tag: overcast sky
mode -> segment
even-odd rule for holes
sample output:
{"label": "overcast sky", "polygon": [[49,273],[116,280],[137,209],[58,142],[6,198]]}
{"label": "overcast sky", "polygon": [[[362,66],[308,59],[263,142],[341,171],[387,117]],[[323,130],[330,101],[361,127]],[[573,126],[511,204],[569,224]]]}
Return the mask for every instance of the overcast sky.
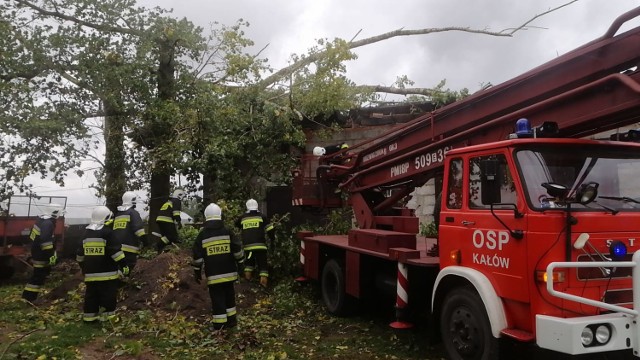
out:
{"label": "overcast sky", "polygon": [[[250,23],[247,34],[255,43],[256,51],[268,45],[264,55],[276,69],[285,66],[292,53],[303,53],[320,38],[362,39],[401,28],[412,29],[460,26],[497,31],[518,26],[536,15],[568,2],[554,0],[316,0],[141,0],[142,6],[158,6],[173,10],[176,17],[185,17],[206,29],[213,20],[230,25],[241,17]],[[536,20],[531,24],[543,29],[532,29],[518,33],[512,38],[460,33],[444,33],[406,37],[388,40],[357,49],[358,59],[348,64],[348,75],[359,84],[391,85],[399,75],[406,75],[420,87],[431,87],[446,77],[448,86],[452,89],[468,88],[472,91],[478,90],[480,82],[498,84],[602,35],[617,16],[640,5],[637,0],[582,0]]]}
{"label": "overcast sky", "polygon": [[[553,0],[314,0],[140,0],[139,5],[151,7],[173,8],[173,14],[180,18],[185,17],[206,29],[214,21],[232,26],[240,17],[251,24],[245,34],[255,42],[255,52],[267,46],[262,55],[276,69],[286,66],[292,53],[302,54],[320,38],[363,39],[400,28],[413,29],[459,26],[496,31],[519,26],[534,16],[568,2]],[[546,62],[602,35],[616,17],[640,5],[640,0],[580,0],[564,8],[535,20],[528,30],[516,33],[512,38],[463,33],[440,33],[391,39],[355,50],[359,58],[348,64],[348,76],[358,84],[392,85],[398,76],[405,75],[415,82],[415,87],[432,87],[445,78],[449,89],[456,90],[466,87],[472,92],[478,90],[481,83],[498,84]],[[101,202],[91,196],[92,191],[87,189],[95,179],[89,175],[82,179],[70,175],[66,190],[40,182],[38,192],[43,195],[69,195],[70,215],[87,217],[91,207]],[[638,26],[640,21],[633,21],[631,25]]]}

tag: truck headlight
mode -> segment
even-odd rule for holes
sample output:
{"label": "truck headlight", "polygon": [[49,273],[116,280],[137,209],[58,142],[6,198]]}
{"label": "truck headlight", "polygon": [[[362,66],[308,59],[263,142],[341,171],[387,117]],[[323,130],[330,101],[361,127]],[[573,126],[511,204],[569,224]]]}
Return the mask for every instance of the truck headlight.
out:
{"label": "truck headlight", "polygon": [[599,324],[591,324],[587,326],[582,330],[581,335],[581,341],[584,347],[588,347],[601,346],[606,344],[610,341],[612,333],[611,324],[601,323]]}
{"label": "truck headlight", "polygon": [[595,337],[596,341],[600,344],[605,344],[609,341],[611,336],[611,332],[610,328],[606,325],[602,325],[598,326],[595,333]]}
{"label": "truck headlight", "polygon": [[584,346],[591,346],[593,343],[594,338],[594,334],[590,327],[586,327],[582,330],[581,337],[581,341]]}

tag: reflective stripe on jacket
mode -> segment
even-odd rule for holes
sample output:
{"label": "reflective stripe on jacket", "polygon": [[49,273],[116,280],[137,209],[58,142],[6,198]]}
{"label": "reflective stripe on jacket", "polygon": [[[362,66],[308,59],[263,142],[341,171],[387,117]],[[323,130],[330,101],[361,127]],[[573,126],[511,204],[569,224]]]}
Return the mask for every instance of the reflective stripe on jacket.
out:
{"label": "reflective stripe on jacket", "polygon": [[222,220],[210,220],[205,222],[203,227],[196,238],[193,245],[193,260],[191,264],[195,270],[200,270],[204,265],[208,285],[237,280],[238,275],[236,262],[244,260],[244,254],[241,243],[225,228]]}
{"label": "reflective stripe on jacket", "polygon": [[140,237],[145,236],[144,224],[138,211],[133,208],[128,208],[127,210],[117,211],[113,224],[113,237],[122,244],[122,250],[128,252],[139,254],[140,248]]}
{"label": "reflective stripe on jacket", "polygon": [[156,222],[162,222],[177,223],[175,224],[181,223],[181,200],[171,197],[162,205],[156,218]]}
{"label": "reflective stripe on jacket", "polygon": [[119,264],[125,257],[120,244],[113,236],[113,231],[109,226],[105,226],[98,230],[87,229],[85,235],[84,239],[76,254],[76,260],[78,260],[82,268],[84,275],[85,282],[113,280],[119,277],[118,271],[120,267]]}
{"label": "reflective stripe on jacket", "polygon": [[236,226],[241,229],[242,241],[245,251],[256,250],[267,250],[267,245],[266,241],[268,236],[272,236],[273,226],[269,223],[267,218],[260,212],[256,210],[252,210],[245,213],[238,218],[235,223]]}
{"label": "reflective stripe on jacket", "polygon": [[50,218],[38,218],[30,231],[29,239],[32,240],[31,253],[32,261],[35,267],[48,267],[50,257],[54,255],[55,248],[56,244],[54,234],[56,219],[48,217]]}

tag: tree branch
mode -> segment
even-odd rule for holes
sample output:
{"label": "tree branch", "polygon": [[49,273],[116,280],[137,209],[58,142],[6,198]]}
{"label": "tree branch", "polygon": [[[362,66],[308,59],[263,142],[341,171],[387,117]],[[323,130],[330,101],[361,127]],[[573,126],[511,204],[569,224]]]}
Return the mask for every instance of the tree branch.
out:
{"label": "tree branch", "polygon": [[507,34],[511,35],[518,31],[519,31],[525,28],[525,27],[536,19],[562,8],[567,6],[580,0],[573,0],[569,2],[552,9],[550,9],[540,14],[538,14],[533,17],[523,24],[516,28],[505,29],[501,31],[504,32],[508,30],[512,30]]}
{"label": "tree branch", "polygon": [[106,32],[110,32],[133,35],[136,36],[143,36],[145,32],[138,30],[130,29],[103,24],[96,24],[86,21],[77,18],[60,12],[56,10],[52,11],[47,10],[32,3],[24,0],[15,0],[17,3],[30,8],[35,11],[43,15],[52,17],[68,21],[100,31]]}
{"label": "tree branch", "polygon": [[433,96],[438,91],[430,88],[401,88],[393,87],[378,85],[359,85],[352,88],[359,92],[380,92],[392,94],[405,95],[416,95]]}
{"label": "tree branch", "polygon": [[[569,5],[579,0],[573,0],[562,5],[537,15],[528,20],[520,26],[499,31],[493,31],[477,29],[473,29],[468,27],[456,27],[428,28],[412,30],[406,30],[403,28],[378,35],[361,40],[347,43],[349,50],[397,37],[405,36],[424,35],[445,32],[461,32],[500,37],[511,37],[517,32],[526,28],[526,26],[534,20],[568,5]],[[326,50],[311,55],[281,69],[257,83],[258,87],[265,88],[288,76],[296,71],[317,61],[326,56],[327,52]],[[506,30],[512,30],[507,33]]]}

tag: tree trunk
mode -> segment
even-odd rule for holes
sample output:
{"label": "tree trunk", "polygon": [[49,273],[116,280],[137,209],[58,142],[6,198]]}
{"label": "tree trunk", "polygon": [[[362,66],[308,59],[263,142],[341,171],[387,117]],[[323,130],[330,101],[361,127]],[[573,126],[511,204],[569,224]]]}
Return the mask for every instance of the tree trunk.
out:
{"label": "tree trunk", "polygon": [[[155,166],[151,169],[150,190],[149,215],[149,228],[150,232],[157,231],[155,219],[163,202],[169,197],[171,188],[170,183],[170,177],[173,170],[167,162],[168,159],[154,159]],[[174,61],[175,43],[168,39],[163,39],[159,41],[159,64],[157,73],[158,91],[158,99],[169,102],[174,100],[175,96],[175,65]],[[154,134],[171,134],[172,129],[159,129]],[[157,135],[162,138],[155,139],[152,143],[158,144],[165,140],[161,135]]]}
{"label": "tree trunk", "polygon": [[159,210],[163,203],[168,199],[170,192],[170,174],[166,173],[160,173],[158,170],[151,173],[150,186],[149,216],[148,226],[149,224],[149,232],[157,232],[158,230],[154,219],[157,217]]}
{"label": "tree trunk", "polygon": [[126,189],[125,166],[124,140],[123,125],[124,120],[123,116],[118,115],[118,110],[111,106],[109,102],[105,100],[104,105],[105,114],[104,127],[105,151],[105,166],[104,170],[105,180],[105,190],[106,206],[115,212],[117,207],[121,202],[121,197]]}
{"label": "tree trunk", "polygon": [[216,189],[215,185],[217,177],[214,173],[205,174],[203,176],[203,191],[202,208],[204,208],[211,203],[214,203],[218,200],[219,196],[215,190]]}

